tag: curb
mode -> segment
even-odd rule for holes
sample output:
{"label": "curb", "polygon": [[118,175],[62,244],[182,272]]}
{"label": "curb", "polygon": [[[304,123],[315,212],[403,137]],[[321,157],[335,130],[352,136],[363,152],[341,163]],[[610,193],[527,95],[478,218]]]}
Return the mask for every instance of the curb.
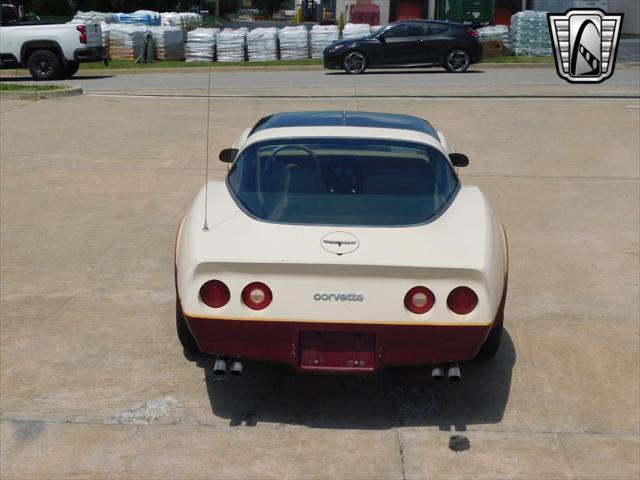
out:
{"label": "curb", "polygon": [[83,91],[81,87],[71,87],[66,89],[62,89],[45,91],[4,91],[0,92],[0,96],[3,98],[18,99],[30,99],[34,100],[50,98],[68,97],[72,96],[83,95]]}

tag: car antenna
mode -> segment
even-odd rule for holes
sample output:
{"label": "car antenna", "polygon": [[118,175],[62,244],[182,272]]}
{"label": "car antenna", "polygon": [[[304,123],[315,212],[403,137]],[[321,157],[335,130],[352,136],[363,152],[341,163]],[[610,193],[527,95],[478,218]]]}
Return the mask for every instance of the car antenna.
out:
{"label": "car antenna", "polygon": [[211,81],[211,66],[213,60],[209,63],[208,76],[207,108],[207,117],[206,138],[205,161],[205,195],[204,218],[203,231],[207,232],[209,230],[207,222],[208,202],[208,176],[209,154],[209,147],[210,125]]}

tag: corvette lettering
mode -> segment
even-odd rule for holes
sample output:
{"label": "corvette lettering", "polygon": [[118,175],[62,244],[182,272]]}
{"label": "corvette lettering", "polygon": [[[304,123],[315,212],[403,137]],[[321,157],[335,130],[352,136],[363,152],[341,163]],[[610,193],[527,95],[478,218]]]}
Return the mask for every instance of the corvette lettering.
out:
{"label": "corvette lettering", "polygon": [[313,297],[315,301],[355,301],[360,302],[364,300],[364,295],[355,293],[315,293]]}

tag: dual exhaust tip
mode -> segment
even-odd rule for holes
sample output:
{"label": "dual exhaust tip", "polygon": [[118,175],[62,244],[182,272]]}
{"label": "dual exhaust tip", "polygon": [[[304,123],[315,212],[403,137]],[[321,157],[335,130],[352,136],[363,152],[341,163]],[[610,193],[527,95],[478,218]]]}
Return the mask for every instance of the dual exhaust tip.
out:
{"label": "dual exhaust tip", "polygon": [[[215,361],[213,370],[215,375],[225,375],[227,372],[227,360],[223,357],[217,357],[216,361]],[[230,375],[239,376],[243,373],[243,365],[238,359],[234,359],[230,361],[229,371]]]}
{"label": "dual exhaust tip", "polygon": [[[445,376],[445,368],[446,370],[446,376],[450,381],[455,382],[459,381],[461,378],[461,370],[458,362],[451,362],[447,365],[435,364],[431,367],[431,376],[434,381],[438,382],[444,380]],[[221,376],[227,374],[227,359],[220,356],[216,358],[213,370],[215,375]],[[232,359],[230,363],[228,370],[229,373],[234,376],[240,376],[243,372],[243,364],[237,359]]]}
{"label": "dual exhaust tip", "polygon": [[451,362],[447,365],[435,364],[431,367],[431,376],[434,381],[438,382],[444,380],[445,376],[445,368],[446,370],[446,376],[450,381],[455,382],[459,381],[461,378],[461,370],[458,362]]}

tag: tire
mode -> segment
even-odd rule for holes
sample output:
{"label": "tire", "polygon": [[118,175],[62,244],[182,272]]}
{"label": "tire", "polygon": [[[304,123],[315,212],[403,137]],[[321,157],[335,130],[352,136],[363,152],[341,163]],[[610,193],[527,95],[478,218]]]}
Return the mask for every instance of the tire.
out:
{"label": "tire", "polygon": [[191,353],[196,353],[200,352],[197,344],[195,339],[189,330],[179,302],[180,301],[176,301],[176,326],[178,338],[182,346],[186,352]]}
{"label": "tire", "polygon": [[455,49],[450,51],[445,58],[444,64],[444,68],[449,72],[454,73],[462,73],[466,71],[471,64],[471,58],[468,52],[462,49]]}
{"label": "tire", "polygon": [[347,74],[361,74],[366,70],[367,66],[367,60],[365,56],[361,52],[357,51],[353,51],[346,53],[343,59],[343,68]]}
{"label": "tire", "polygon": [[65,65],[62,66],[61,71],[61,77],[65,79],[67,79],[71,78],[76,74],[79,69],[79,63],[77,62],[70,62]]}
{"label": "tire", "polygon": [[492,359],[496,354],[500,346],[503,332],[504,329],[502,325],[492,328],[487,338],[481,347],[478,353],[475,358],[476,360],[485,361]]}
{"label": "tire", "polygon": [[29,58],[28,63],[28,67],[32,76],[36,80],[53,80],[58,78],[61,72],[62,66],[59,57],[53,52],[46,50],[37,50]]}

